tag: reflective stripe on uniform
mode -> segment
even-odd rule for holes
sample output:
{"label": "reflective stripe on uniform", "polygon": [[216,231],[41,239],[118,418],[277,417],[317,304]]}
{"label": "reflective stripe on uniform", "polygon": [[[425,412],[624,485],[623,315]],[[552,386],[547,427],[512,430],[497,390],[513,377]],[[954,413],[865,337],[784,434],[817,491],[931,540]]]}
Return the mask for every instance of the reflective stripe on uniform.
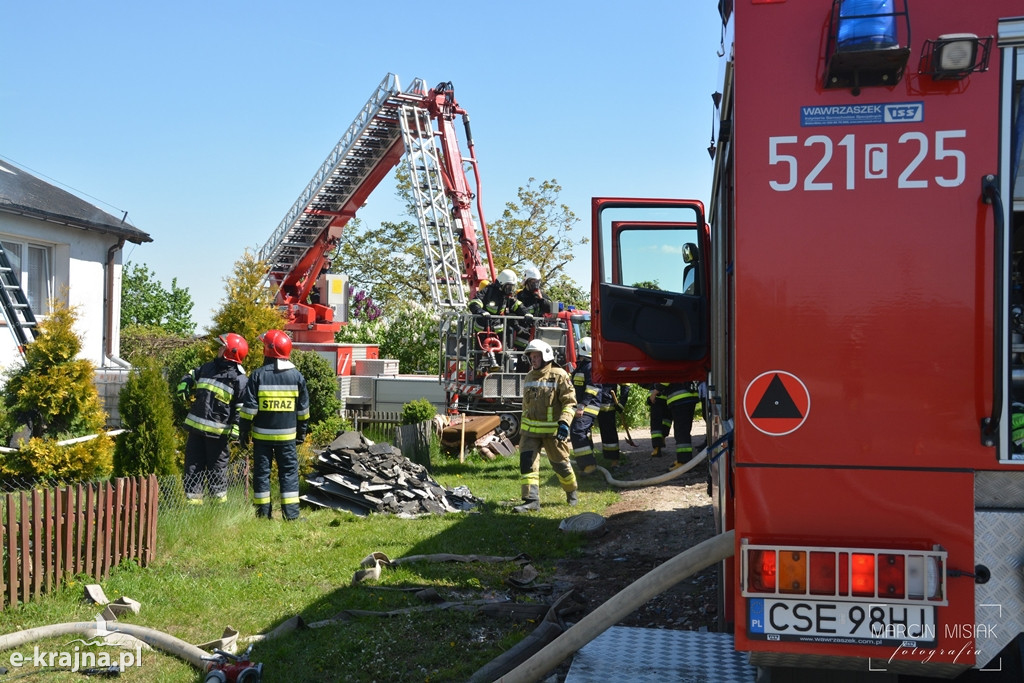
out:
{"label": "reflective stripe on uniform", "polygon": [[269,491],[265,492],[253,492],[253,501],[256,505],[270,503],[271,499],[271,495]]}
{"label": "reflective stripe on uniform", "polygon": [[287,492],[282,492],[282,505],[293,504],[299,503],[299,491],[289,491]]}
{"label": "reflective stripe on uniform", "polygon": [[297,433],[295,428],[275,429],[271,429],[254,426],[251,433],[253,439],[264,441],[284,441],[296,439]]}
{"label": "reflective stripe on uniform", "polygon": [[200,431],[216,435],[221,435],[227,433],[230,429],[229,425],[224,423],[201,418],[189,413],[185,419],[184,424]]}
{"label": "reflective stripe on uniform", "polygon": [[696,400],[699,394],[688,387],[686,387],[673,392],[667,396],[666,401],[669,404],[682,400]]}
{"label": "reflective stripe on uniform", "polygon": [[539,472],[529,472],[521,475],[521,481],[523,485],[539,485],[540,477]]}
{"label": "reflective stripe on uniform", "polygon": [[234,391],[232,387],[228,385],[209,378],[202,378],[196,383],[195,390],[205,389],[211,393],[212,395],[223,403],[230,403],[234,395]]}

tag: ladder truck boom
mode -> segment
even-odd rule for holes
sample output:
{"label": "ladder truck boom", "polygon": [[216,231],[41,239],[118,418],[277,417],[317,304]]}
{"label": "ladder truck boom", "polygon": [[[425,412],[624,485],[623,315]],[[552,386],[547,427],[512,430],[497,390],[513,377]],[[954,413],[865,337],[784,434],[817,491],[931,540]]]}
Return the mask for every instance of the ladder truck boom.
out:
{"label": "ladder truck boom", "polygon": [[[429,90],[420,78],[403,91],[396,75],[387,74],[263,247],[257,257],[268,264],[267,281],[277,287],[276,302],[288,315],[287,329],[297,341],[309,343],[332,342],[342,322],[335,320],[332,307],[308,300],[329,264],[329,254],[338,244],[342,231],[380,182],[404,157],[408,157],[421,232],[421,238],[434,304],[442,308],[464,308],[466,286],[473,296],[482,280],[488,278],[488,269],[482,263],[470,204],[474,195],[465,176],[464,161],[452,121],[456,115],[463,115],[468,135],[468,116],[457,103],[450,82]],[[486,228],[481,218],[480,227],[487,245]]]}

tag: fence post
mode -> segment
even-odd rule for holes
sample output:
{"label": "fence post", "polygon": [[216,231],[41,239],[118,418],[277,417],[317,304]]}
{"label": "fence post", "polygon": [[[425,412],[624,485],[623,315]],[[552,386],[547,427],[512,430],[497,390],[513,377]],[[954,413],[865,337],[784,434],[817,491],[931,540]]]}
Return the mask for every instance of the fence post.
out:
{"label": "fence post", "polygon": [[84,550],[87,539],[86,525],[87,513],[84,508],[91,498],[91,488],[85,490],[80,482],[76,486],[75,501],[75,525],[76,529],[74,540],[75,565],[74,573],[78,574],[86,571],[87,555]]}
{"label": "fence post", "polygon": [[156,534],[158,511],[159,489],[158,483],[155,474],[149,475],[149,489],[147,517],[147,541],[144,565],[148,565],[155,557],[156,543]]}
{"label": "fence post", "polygon": [[11,492],[5,495],[6,504],[7,522],[8,577],[7,582],[8,606],[14,607],[17,603],[18,580],[17,580],[19,559],[17,541],[17,522],[15,502],[15,497]]}
{"label": "fence post", "polygon": [[20,579],[22,598],[22,603],[28,603],[31,590],[31,572],[30,568],[31,558],[29,539],[29,527],[28,520],[29,516],[28,505],[28,500],[24,491],[19,491],[19,526],[20,532],[19,537],[21,548],[21,575]]}
{"label": "fence post", "polygon": [[64,516],[66,508],[66,497],[65,495],[66,487],[54,489],[54,544],[55,548],[54,557],[54,568],[55,588],[60,586],[63,580],[64,566],[64,556],[63,552],[65,540],[65,520]]}

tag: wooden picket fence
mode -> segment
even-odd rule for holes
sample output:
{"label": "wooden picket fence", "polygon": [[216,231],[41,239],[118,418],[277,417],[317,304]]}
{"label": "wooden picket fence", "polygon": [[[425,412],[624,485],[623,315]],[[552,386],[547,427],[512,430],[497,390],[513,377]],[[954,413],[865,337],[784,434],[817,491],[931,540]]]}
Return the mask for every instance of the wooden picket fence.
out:
{"label": "wooden picket fence", "polygon": [[119,478],[111,481],[8,493],[0,496],[0,542],[2,554],[2,571],[0,575],[0,609],[26,602],[59,587],[64,579],[83,574],[90,576],[98,581],[107,578],[111,569],[126,559],[134,559],[144,567],[155,558],[159,486],[155,474],[144,477]]}

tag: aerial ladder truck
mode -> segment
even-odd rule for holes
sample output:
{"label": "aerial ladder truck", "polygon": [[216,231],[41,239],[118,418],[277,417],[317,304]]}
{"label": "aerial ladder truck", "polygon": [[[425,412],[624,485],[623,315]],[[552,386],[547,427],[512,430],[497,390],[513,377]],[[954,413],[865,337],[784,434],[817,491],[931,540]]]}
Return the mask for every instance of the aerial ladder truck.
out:
{"label": "aerial ladder truck", "polygon": [[[466,304],[486,282],[496,279],[480,203],[479,176],[469,116],[457,102],[450,81],[429,89],[420,78],[403,90],[396,75],[387,74],[257,255],[267,266],[267,283],[276,289],[276,303],[287,316],[286,329],[299,348],[320,349],[337,345],[334,337],[344,323],[335,313],[347,300],[345,277],[332,272],[330,259],[344,228],[380,182],[404,157],[407,161],[431,299],[440,314],[441,383],[445,386],[449,411],[501,415],[505,431],[514,437],[518,433],[523,374],[512,372],[514,361],[512,335],[476,335]],[[564,362],[575,362],[575,344],[585,312],[556,310],[538,321],[535,333],[552,342]],[[454,120],[462,116],[469,156],[463,155]],[[482,257],[473,207],[475,199],[486,260]],[[490,361],[496,351],[502,352],[503,364],[496,368]],[[471,166],[475,181],[472,187],[465,172]]]}

